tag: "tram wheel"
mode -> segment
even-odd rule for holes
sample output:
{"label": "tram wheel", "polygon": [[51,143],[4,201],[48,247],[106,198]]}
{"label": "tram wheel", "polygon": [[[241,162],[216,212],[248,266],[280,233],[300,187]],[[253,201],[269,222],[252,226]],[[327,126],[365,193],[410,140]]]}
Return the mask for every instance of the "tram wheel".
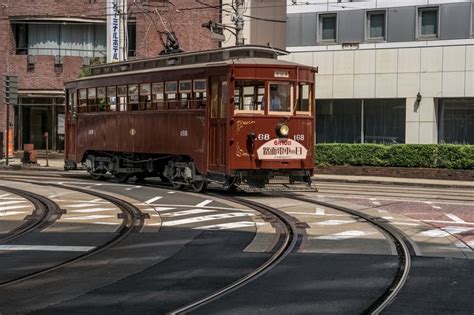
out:
{"label": "tram wheel", "polygon": [[192,186],[193,191],[198,193],[206,190],[207,188],[207,181],[205,180],[201,180],[203,181],[195,181],[191,183],[191,188]]}
{"label": "tram wheel", "polygon": [[105,170],[99,170],[95,172],[92,172],[92,170],[88,170],[90,176],[95,180],[104,180],[105,178],[105,174],[108,172]]}
{"label": "tram wheel", "polygon": [[115,180],[119,183],[123,183],[127,182],[130,176],[130,174],[126,173],[115,173],[114,176]]}

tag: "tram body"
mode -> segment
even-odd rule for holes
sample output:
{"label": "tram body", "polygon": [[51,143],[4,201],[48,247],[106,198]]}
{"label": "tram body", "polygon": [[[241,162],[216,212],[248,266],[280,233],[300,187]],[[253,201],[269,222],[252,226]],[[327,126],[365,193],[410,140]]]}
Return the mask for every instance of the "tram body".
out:
{"label": "tram body", "polygon": [[[90,67],[90,76],[66,83],[66,138],[65,169],[73,169],[82,162],[93,177],[100,178],[109,172],[119,181],[126,181],[131,175],[139,178],[158,176],[170,182],[177,188],[187,185],[200,192],[210,181],[228,188],[240,185],[262,188],[277,176],[287,178],[289,183],[299,182],[310,183],[313,172],[314,120],[314,76],[317,69],[276,59],[274,49],[257,46],[239,46],[195,53],[186,53],[150,59]],[[280,99],[278,108],[271,108],[272,97],[277,93]]]}

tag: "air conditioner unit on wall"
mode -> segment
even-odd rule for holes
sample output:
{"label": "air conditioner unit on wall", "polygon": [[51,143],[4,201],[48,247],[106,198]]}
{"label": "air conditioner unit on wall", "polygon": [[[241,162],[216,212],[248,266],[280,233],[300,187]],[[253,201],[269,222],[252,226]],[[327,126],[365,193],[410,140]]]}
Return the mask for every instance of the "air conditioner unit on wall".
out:
{"label": "air conditioner unit on wall", "polygon": [[31,71],[34,70],[35,62],[35,56],[31,55],[28,55],[27,58],[27,71]]}

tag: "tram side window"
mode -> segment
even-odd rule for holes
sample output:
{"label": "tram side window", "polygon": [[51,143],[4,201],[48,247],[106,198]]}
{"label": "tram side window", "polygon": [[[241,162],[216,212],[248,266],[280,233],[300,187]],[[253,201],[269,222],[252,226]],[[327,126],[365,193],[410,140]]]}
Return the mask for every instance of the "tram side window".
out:
{"label": "tram side window", "polygon": [[240,111],[246,111],[263,112],[262,100],[264,100],[265,90],[265,85],[264,81],[246,80],[239,80],[235,82],[234,99],[234,104],[235,110]]}
{"label": "tram side window", "polygon": [[114,86],[112,87],[107,87],[107,98],[108,110],[111,111],[116,111],[117,109],[117,94],[116,87]]}
{"label": "tram side window", "polygon": [[152,86],[152,109],[160,109],[160,110],[164,109],[164,84],[162,83],[153,83]]}
{"label": "tram side window", "polygon": [[105,111],[106,109],[106,88],[104,87],[98,87],[97,90],[97,102],[98,110],[101,111]]}
{"label": "tram side window", "polygon": [[267,103],[269,107],[270,112],[291,112],[291,86],[289,82],[273,82],[269,84],[269,99]]}
{"label": "tram side window", "polygon": [[206,88],[207,90],[207,82],[204,78],[199,80],[194,80],[193,82],[194,98],[194,108],[199,109],[204,108],[206,107],[207,95]]}
{"label": "tram side window", "polygon": [[87,100],[89,112],[92,112],[97,111],[97,105],[96,92],[96,88],[89,88],[87,92]]}
{"label": "tram side window", "polygon": [[192,93],[192,88],[191,81],[180,81],[179,84],[179,90],[180,108],[183,109],[189,109],[191,104],[192,96],[191,91]]}
{"label": "tram side window", "polygon": [[175,109],[177,106],[177,82],[175,81],[173,82],[166,82],[165,85],[165,96],[166,108],[169,109]]}
{"label": "tram side window", "polygon": [[129,85],[128,88],[128,105],[129,103],[128,109],[133,111],[138,110],[139,102],[138,84],[133,84],[135,85]]}
{"label": "tram side window", "polygon": [[74,92],[70,92],[69,95],[68,101],[69,101],[68,105],[68,109],[71,114],[74,115],[77,113],[77,104],[76,93]]}
{"label": "tram side window", "polygon": [[298,87],[298,93],[297,106],[296,110],[300,112],[310,112],[311,110],[311,98],[312,100],[311,91],[311,85],[305,83],[301,83]]}
{"label": "tram side window", "polygon": [[82,113],[83,112],[87,112],[87,91],[86,89],[82,89],[80,90],[79,91],[79,105],[78,112]]}
{"label": "tram side window", "polygon": [[127,98],[127,86],[125,85],[123,86],[118,86],[117,88],[117,92],[119,108],[120,111],[124,111],[126,110]]}
{"label": "tram side window", "polygon": [[151,106],[151,84],[147,83],[145,84],[140,84],[140,94],[139,98],[140,100],[140,104],[139,106],[140,110],[148,110],[152,109]]}

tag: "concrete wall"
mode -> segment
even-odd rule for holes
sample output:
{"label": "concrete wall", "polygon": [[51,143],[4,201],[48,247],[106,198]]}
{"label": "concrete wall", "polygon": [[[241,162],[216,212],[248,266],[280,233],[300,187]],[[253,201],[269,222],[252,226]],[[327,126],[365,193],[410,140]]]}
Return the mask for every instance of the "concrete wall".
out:
{"label": "concrete wall", "polygon": [[[451,97],[474,97],[474,40],[469,39],[457,42],[442,43],[441,41],[418,43],[419,47],[368,48],[362,49],[345,50],[327,46],[327,50],[309,51],[295,51],[284,59],[319,67],[319,73],[316,77],[316,98],[323,99],[352,98],[406,98],[406,143],[437,143],[437,121],[435,109],[435,99]],[[422,100],[418,107],[416,96],[419,91],[422,96]]]}

